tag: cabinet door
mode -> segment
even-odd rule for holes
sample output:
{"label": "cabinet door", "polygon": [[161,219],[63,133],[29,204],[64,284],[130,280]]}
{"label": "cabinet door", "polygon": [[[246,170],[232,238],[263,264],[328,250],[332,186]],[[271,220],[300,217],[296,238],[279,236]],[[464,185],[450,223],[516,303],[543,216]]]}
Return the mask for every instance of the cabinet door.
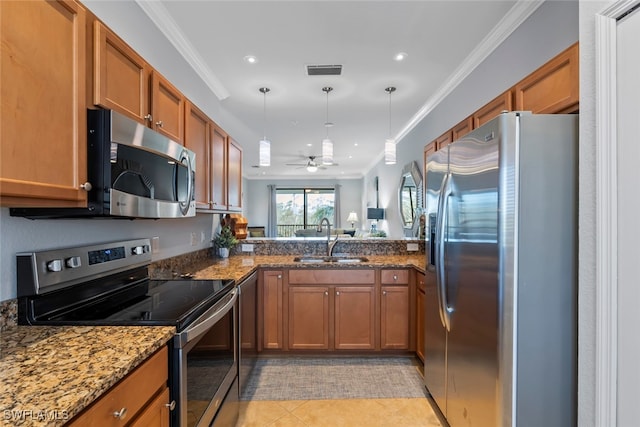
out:
{"label": "cabinet door", "polygon": [[288,288],[289,302],[289,338],[288,345],[289,349],[329,349],[329,288],[325,286],[291,286]]}
{"label": "cabinet door", "polygon": [[436,151],[441,149],[447,145],[453,142],[451,129],[449,130],[434,141],[435,145],[435,149]]}
{"label": "cabinet door", "polygon": [[141,123],[149,124],[150,117],[149,96],[149,79],[150,67],[143,58],[139,55],[114,33],[103,24],[96,20],[94,24],[94,41],[93,76],[94,80],[93,95],[93,104],[106,108],[115,110]]}
{"label": "cabinet door", "polygon": [[458,123],[452,130],[452,138],[451,143],[459,139],[474,129],[473,124],[473,117],[471,116]]}
{"label": "cabinet door", "polygon": [[421,273],[417,273],[417,282],[416,315],[416,354],[424,363],[425,327],[424,322],[425,318],[424,314],[425,306],[425,275]]}
{"label": "cabinet door", "polygon": [[169,389],[165,388],[159,395],[144,408],[142,413],[131,423],[129,427],[146,427],[150,426],[161,427],[169,427],[171,405],[169,401]]}
{"label": "cabinet door", "polygon": [[210,180],[210,165],[209,161],[210,141],[210,119],[192,103],[187,101],[185,115],[186,120],[185,133],[185,146],[196,153],[196,175],[195,189],[196,207],[199,209],[209,209],[210,205],[211,195],[209,182]]}
{"label": "cabinet door", "polygon": [[182,144],[184,140],[184,125],[185,99],[181,92],[176,88],[172,84],[156,71],[153,70],[151,80],[151,102],[152,128],[166,136],[174,141]]}
{"label": "cabinet door", "polygon": [[230,211],[242,211],[242,148],[234,140],[229,137],[228,140],[228,150],[227,179],[228,187],[227,185],[228,209]]}
{"label": "cabinet door", "polygon": [[335,289],[335,319],[334,321],[335,349],[375,349],[375,295],[374,286],[337,286]]}
{"label": "cabinet door", "polygon": [[227,175],[227,134],[221,128],[214,124],[211,125],[211,151],[210,155],[211,167],[211,187],[212,193],[211,197],[212,203],[211,208],[215,210],[227,210],[227,183],[226,179]]}
{"label": "cabinet door", "polygon": [[2,70],[0,74],[0,194],[3,206],[86,206],[87,194],[80,187],[86,180],[86,22],[86,11],[79,3],[72,1],[0,1],[1,58]]}
{"label": "cabinet door", "polygon": [[381,311],[381,349],[409,349],[409,290],[408,286],[382,286]]}
{"label": "cabinet door", "polygon": [[503,111],[512,111],[512,92],[508,90],[491,101],[476,112],[473,116],[473,125],[474,129],[479,127],[490,120],[494,118]]}
{"label": "cabinet door", "polygon": [[282,302],[283,296],[283,280],[281,271],[263,271],[263,278],[262,286],[263,316],[262,322],[263,330],[263,348],[268,349],[283,349],[283,306]]}
{"label": "cabinet door", "polygon": [[515,104],[517,109],[542,114],[567,113],[577,111],[579,99],[579,49],[576,43],[518,83],[515,87]]}

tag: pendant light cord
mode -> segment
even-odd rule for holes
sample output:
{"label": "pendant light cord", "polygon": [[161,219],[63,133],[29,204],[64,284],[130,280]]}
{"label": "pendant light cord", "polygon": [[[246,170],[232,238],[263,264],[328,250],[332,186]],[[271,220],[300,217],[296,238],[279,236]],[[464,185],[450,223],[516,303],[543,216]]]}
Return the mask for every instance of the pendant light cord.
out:
{"label": "pendant light cord", "polygon": [[388,129],[388,134],[390,140],[391,138],[391,111],[391,97],[392,93],[397,89],[394,87],[388,87],[384,90],[388,93],[389,97],[389,103],[388,114],[389,118]]}
{"label": "pendant light cord", "polygon": [[270,90],[269,88],[263,87],[258,90],[263,94],[263,139],[266,140],[266,95]]}

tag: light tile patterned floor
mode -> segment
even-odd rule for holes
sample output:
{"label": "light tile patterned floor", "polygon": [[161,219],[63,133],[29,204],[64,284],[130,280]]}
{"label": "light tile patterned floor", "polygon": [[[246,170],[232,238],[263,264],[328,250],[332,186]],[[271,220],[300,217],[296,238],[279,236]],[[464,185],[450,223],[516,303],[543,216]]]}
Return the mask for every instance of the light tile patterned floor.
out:
{"label": "light tile patterned floor", "polygon": [[396,399],[352,399],[330,400],[295,400],[273,401],[242,401],[239,405],[240,410],[236,427],[342,427],[390,427],[442,427],[426,398],[398,398]]}

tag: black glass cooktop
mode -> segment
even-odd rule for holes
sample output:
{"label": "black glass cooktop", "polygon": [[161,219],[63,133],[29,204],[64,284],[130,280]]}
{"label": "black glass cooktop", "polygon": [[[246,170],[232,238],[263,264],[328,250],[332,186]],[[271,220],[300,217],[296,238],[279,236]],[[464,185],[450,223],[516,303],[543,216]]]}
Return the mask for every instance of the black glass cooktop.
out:
{"label": "black glass cooktop", "polygon": [[35,324],[81,324],[104,325],[165,325],[176,326],[178,332],[195,320],[231,290],[236,283],[232,280],[146,280],[130,286],[118,292],[52,315],[35,319]]}

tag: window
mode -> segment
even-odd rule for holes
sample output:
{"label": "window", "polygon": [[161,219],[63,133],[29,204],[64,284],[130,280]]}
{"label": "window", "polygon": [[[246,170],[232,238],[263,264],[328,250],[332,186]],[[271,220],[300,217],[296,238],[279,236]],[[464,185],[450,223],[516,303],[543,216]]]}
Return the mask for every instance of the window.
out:
{"label": "window", "polygon": [[294,236],[296,230],[305,229],[315,229],[320,222],[322,218],[327,217],[332,225],[334,217],[335,190],[331,188],[305,189],[303,188],[285,188],[283,189],[276,189],[276,199],[277,225],[278,237],[289,237]]}

